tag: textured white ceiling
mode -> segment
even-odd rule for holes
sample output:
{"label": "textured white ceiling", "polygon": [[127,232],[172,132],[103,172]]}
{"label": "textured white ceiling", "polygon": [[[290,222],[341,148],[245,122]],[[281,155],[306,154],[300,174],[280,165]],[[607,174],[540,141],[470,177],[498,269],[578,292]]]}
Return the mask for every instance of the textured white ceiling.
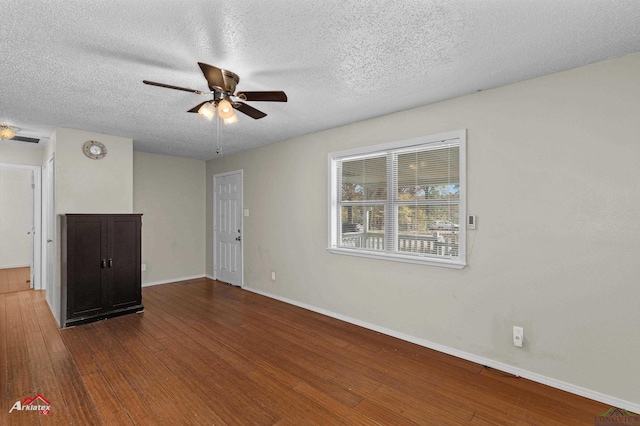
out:
{"label": "textured white ceiling", "polygon": [[227,154],[330,128],[640,51],[640,0],[459,0],[349,1],[253,0],[237,1],[199,0],[100,0],[0,0],[0,123],[20,127],[24,136],[48,137],[57,126],[134,138],[134,150],[205,159],[215,158],[216,125],[186,111],[206,98],[194,94],[144,85],[143,79],[206,91],[208,87],[197,64],[198,60],[239,74],[238,90],[285,90],[289,103],[247,102],[269,115],[258,121],[238,113],[238,124],[220,127],[220,140]]}

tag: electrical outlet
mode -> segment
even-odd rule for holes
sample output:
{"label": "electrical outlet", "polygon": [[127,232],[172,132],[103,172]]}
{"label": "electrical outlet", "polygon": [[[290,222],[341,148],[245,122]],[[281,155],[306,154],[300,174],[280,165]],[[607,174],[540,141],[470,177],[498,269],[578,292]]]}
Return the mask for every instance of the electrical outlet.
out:
{"label": "electrical outlet", "polygon": [[524,335],[524,331],[522,327],[514,326],[513,327],[513,342],[514,346],[518,347],[522,347],[523,345]]}
{"label": "electrical outlet", "polygon": [[142,264],[141,266],[141,270],[142,272],[146,271],[146,264]]}
{"label": "electrical outlet", "polygon": [[276,280],[276,275],[275,271],[271,271],[271,280],[274,281]]}

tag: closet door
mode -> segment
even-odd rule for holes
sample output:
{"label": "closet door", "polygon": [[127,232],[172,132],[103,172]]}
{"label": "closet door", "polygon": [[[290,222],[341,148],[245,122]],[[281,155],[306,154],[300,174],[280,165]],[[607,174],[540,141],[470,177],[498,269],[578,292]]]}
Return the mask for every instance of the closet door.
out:
{"label": "closet door", "polygon": [[90,316],[101,312],[109,297],[108,292],[103,283],[107,281],[109,272],[106,257],[108,244],[107,231],[107,218],[103,216],[76,216],[67,218],[67,248],[66,252],[67,284],[67,318]]}
{"label": "closet door", "polygon": [[142,303],[141,302],[141,215],[115,215],[109,217],[109,241],[108,245],[109,249],[109,301],[110,309],[119,309]]}

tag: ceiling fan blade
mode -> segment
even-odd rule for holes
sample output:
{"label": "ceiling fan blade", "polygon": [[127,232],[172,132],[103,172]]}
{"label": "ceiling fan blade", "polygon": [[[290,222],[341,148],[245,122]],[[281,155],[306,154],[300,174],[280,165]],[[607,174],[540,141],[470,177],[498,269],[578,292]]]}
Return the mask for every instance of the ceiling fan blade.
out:
{"label": "ceiling fan blade", "polygon": [[208,83],[209,88],[213,91],[218,90],[228,91],[226,86],[222,70],[218,68],[204,63],[198,62],[198,66],[199,65]]}
{"label": "ceiling fan blade", "polygon": [[178,90],[194,93],[199,94],[205,94],[204,92],[197,90],[186,88],[156,82],[145,80],[143,80],[143,83],[146,84],[160,87]]}
{"label": "ceiling fan blade", "polygon": [[200,107],[206,103],[210,102],[212,101],[205,101],[200,103],[191,109],[186,112],[193,113],[198,113]]}
{"label": "ceiling fan blade", "polygon": [[265,117],[267,114],[252,107],[242,102],[233,102],[232,104],[235,109],[255,119],[259,119]]}
{"label": "ceiling fan blade", "polygon": [[246,101],[262,101],[283,102],[287,102],[287,95],[282,91],[250,91],[248,92],[238,92],[236,96]]}

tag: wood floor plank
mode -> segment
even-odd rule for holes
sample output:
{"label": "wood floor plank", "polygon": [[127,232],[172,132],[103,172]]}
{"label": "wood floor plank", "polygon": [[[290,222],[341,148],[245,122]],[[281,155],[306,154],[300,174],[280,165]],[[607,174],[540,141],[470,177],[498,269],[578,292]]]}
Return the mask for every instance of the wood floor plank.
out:
{"label": "wood floor plank", "polygon": [[113,348],[109,353],[110,359],[115,359],[120,368],[126,368],[124,375],[130,383],[140,390],[151,406],[161,405],[167,409],[166,414],[171,416],[163,419],[179,424],[189,423],[200,424],[206,419],[220,425],[227,424],[207,405],[207,401],[201,402],[201,396],[183,383],[182,374],[176,374],[170,370],[168,366],[163,364],[158,354],[165,351],[151,351],[140,340],[129,337],[131,330],[122,326],[132,318],[128,317],[119,317],[99,324],[118,341],[122,343],[118,346]]}
{"label": "wood floor plank", "polygon": [[335,400],[325,393],[306,383],[300,383],[293,389],[309,398],[316,403],[326,407],[330,407],[331,411],[340,418],[353,425],[373,425],[380,424],[375,420],[371,419],[358,411]]}
{"label": "wood floor plank", "polygon": [[166,331],[151,321],[145,321],[144,312],[140,312],[135,315],[128,315],[122,318],[121,321],[124,326],[136,331],[134,335],[146,348],[152,352],[160,351],[165,349],[164,345],[161,342],[167,335]]}
{"label": "wood floor plank", "polygon": [[301,353],[299,358],[295,351],[295,347],[289,347],[285,345],[275,345],[264,337],[264,333],[260,331],[254,331],[243,338],[245,347],[264,352],[271,352],[271,356],[277,365],[287,365],[287,371],[298,377],[301,381],[323,390],[326,394],[346,405],[353,407],[359,403],[361,399],[359,396],[345,389],[333,382],[338,373],[335,369],[318,365],[323,363],[320,356],[314,357],[308,353]]}
{"label": "wood floor plank", "polygon": [[17,292],[27,290],[31,287],[30,282],[30,267],[24,267],[22,268],[12,268],[4,270],[6,274],[7,285],[6,292]]}
{"label": "wood floor plank", "polygon": [[485,366],[481,372],[481,375],[489,377],[495,382],[501,383],[499,386],[506,385],[547,397],[556,401],[564,401],[565,406],[561,409],[567,412],[578,411],[586,411],[594,408],[594,404],[600,405],[600,410],[599,414],[603,413],[610,407],[605,404],[600,403],[584,398],[573,398],[564,400],[565,392],[558,389],[540,385],[532,381],[523,379]]}
{"label": "wood floor plank", "polygon": [[20,305],[20,312],[22,317],[22,321],[23,331],[25,334],[36,333],[40,333],[39,325],[35,314],[35,310],[33,305],[32,294],[35,292],[27,291],[23,291],[18,293],[18,298]]}
{"label": "wood floor plank", "polygon": [[0,294],[23,291],[31,288],[30,275],[30,267],[23,267],[19,268],[8,268],[0,269]]}
{"label": "wood floor plank", "polygon": [[[177,330],[186,326],[198,333],[199,336],[207,338],[200,340],[208,343],[209,348],[239,371],[245,373],[255,368],[255,364],[249,361],[242,355],[231,348],[218,338],[219,333],[219,329],[211,326],[201,320],[195,320],[181,316],[179,320],[171,316],[164,316],[165,319],[161,318],[153,313],[150,313],[146,316],[151,319],[145,323],[157,324],[156,327],[164,327],[167,329]],[[140,333],[148,340],[153,338],[153,336],[147,336],[146,333]]]}
{"label": "wood floor plank", "polygon": [[112,390],[110,385],[104,377],[101,371],[97,371],[83,376],[83,380],[88,391],[101,419],[105,424],[112,425],[125,425],[133,423],[126,410]]}
{"label": "wood floor plank", "polygon": [[[155,354],[164,364],[168,368],[175,374],[182,377],[181,381],[199,397],[205,396],[206,401],[219,416],[226,422],[230,424],[272,424],[280,419],[247,395],[243,385],[245,378],[236,375],[235,380],[230,380],[225,376],[224,371],[213,369],[190,351],[186,352],[182,351],[172,342],[166,342],[169,350]],[[180,352],[183,356],[176,356]]]}
{"label": "wood floor plank", "polygon": [[60,334],[59,330],[52,313],[45,299],[45,291],[31,291],[37,295],[34,299],[34,309],[37,320],[48,350],[51,353],[62,352],[67,350]]}
{"label": "wood floor plank", "polygon": [[32,396],[33,388],[31,381],[31,372],[29,368],[27,348],[22,325],[22,316],[20,310],[20,302],[19,293],[9,293],[5,298],[6,320],[7,352],[7,396],[11,406],[16,401]]}
{"label": "wood floor plank", "polygon": [[69,424],[71,421],[65,406],[61,403],[64,399],[64,390],[60,385],[55,374],[54,367],[48,352],[42,333],[38,330],[25,336],[27,344],[29,367],[32,372],[33,394],[28,396],[32,397],[39,394],[45,397],[51,404],[51,409],[49,414],[41,420],[46,420],[48,424]]}
{"label": "wood floor plank", "polygon": [[[259,342],[263,334],[261,330],[253,330],[253,336],[251,339],[251,345],[255,346],[259,344],[264,344],[266,350],[273,347],[274,344],[279,347],[278,353],[280,358],[276,363],[284,363],[289,365],[289,369],[296,369],[299,375],[305,378],[306,381],[312,382],[314,386],[322,388],[332,396],[354,407],[361,400],[358,396],[341,388],[329,381],[335,376],[330,365],[321,365],[324,361],[319,357],[298,347],[289,346],[291,342],[285,342],[280,339],[272,339],[267,342]],[[181,317],[192,315],[198,315],[197,309],[193,307],[193,301],[189,301],[183,294],[182,298],[190,303],[185,306],[185,311]],[[259,324],[265,319],[261,318],[255,325]],[[297,355],[294,357],[289,356],[293,353]],[[174,297],[172,305],[176,305]],[[327,372],[331,372],[328,377]]]}
{"label": "wood floor plank", "polygon": [[[279,414],[282,418],[294,421],[298,424],[314,424],[323,425],[340,423],[340,418],[321,405],[316,403],[303,395],[292,391],[292,388],[279,380],[278,377],[266,372],[259,370],[253,370],[246,375],[253,383],[255,388],[260,390],[261,396],[261,400],[266,406],[270,410]],[[286,399],[282,398],[282,395],[287,395]]]}
{"label": "wood floor plank", "polygon": [[408,426],[415,425],[415,423],[397,416],[384,408],[380,407],[369,401],[364,400],[355,407],[357,411],[374,420],[381,424],[399,426]]}
{"label": "wood floor plank", "polygon": [[86,334],[91,332],[87,327],[76,330],[72,329],[65,329],[61,331],[62,338],[68,350],[72,353],[75,364],[78,370],[81,375],[87,375],[99,370],[99,368],[94,359],[91,349],[83,338]]}
{"label": "wood floor plank", "polygon": [[126,410],[131,420],[136,424],[160,424],[162,420],[141,395],[141,390],[137,388],[134,383],[125,376],[122,371],[115,362],[107,362],[100,365],[100,370],[104,378],[111,388],[120,403]]}
{"label": "wood floor plank", "polygon": [[8,271],[5,269],[0,269],[0,294],[4,294],[9,292],[9,282]]}
{"label": "wood floor plank", "polygon": [[[179,283],[143,288],[144,311],[59,331],[42,292],[32,291],[0,294],[0,424],[102,424],[229,425],[246,424],[274,425],[427,425],[438,424],[515,425],[565,425],[593,423],[593,417],[607,410],[605,405],[465,361],[209,279],[195,279]],[[9,405],[37,392],[51,399],[52,415],[46,416],[33,413],[8,414]]]}
{"label": "wood floor plank", "polygon": [[8,289],[9,292],[14,292],[22,290],[24,290],[21,285],[19,281],[19,273],[18,275],[16,268],[12,268],[7,270],[8,284],[9,284]]}
{"label": "wood floor plank", "polygon": [[50,354],[57,380],[63,390],[63,397],[70,419],[74,424],[91,425],[97,425],[102,423],[100,416],[95,407],[95,403],[90,396],[80,374],[77,369],[70,354],[65,351]]}
{"label": "wood floor plank", "polygon": [[4,294],[0,294],[0,425],[4,425],[8,424],[8,412],[10,408],[8,397],[8,371],[7,336],[8,332],[7,328],[6,307],[6,297]]}

